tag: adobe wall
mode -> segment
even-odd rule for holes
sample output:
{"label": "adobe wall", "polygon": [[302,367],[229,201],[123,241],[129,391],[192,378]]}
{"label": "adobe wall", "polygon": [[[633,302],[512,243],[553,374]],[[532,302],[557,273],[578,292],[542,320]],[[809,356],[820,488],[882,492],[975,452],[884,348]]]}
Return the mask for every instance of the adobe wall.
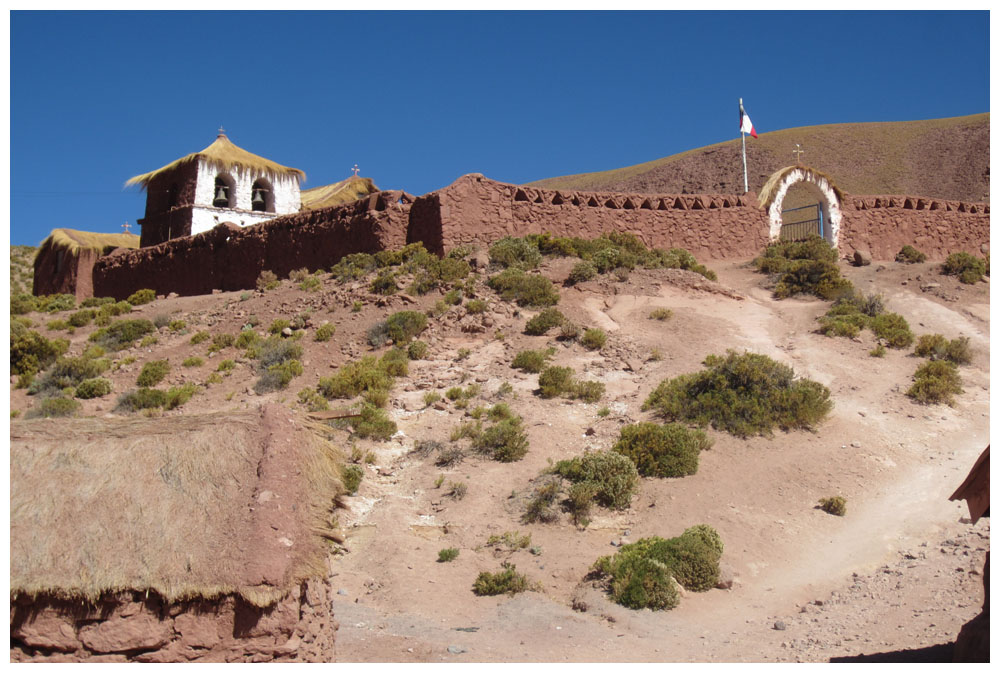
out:
{"label": "adobe wall", "polygon": [[242,228],[228,222],[202,234],[166,241],[155,246],[126,251],[99,259],[93,269],[93,291],[96,296],[111,296],[121,300],[139,289],[150,288],[161,294],[173,292],[183,295],[210,294],[214,288],[226,291],[254,288],[261,271],[270,270],[280,277],[287,277],[291,271],[305,267],[311,271],[328,268],[345,255],[399,247],[405,244],[409,209],[413,198],[397,190],[377,193],[349,204],[282,216],[253,227]]}
{"label": "adobe wall", "polygon": [[52,294],[73,294],[78,302],[93,295],[92,269],[99,256],[99,252],[88,249],[81,249],[74,255],[64,248],[55,249],[48,247],[39,250],[35,260],[32,293],[36,296]]}
{"label": "adobe wall", "polygon": [[[411,211],[410,241],[421,240],[420,236],[437,236],[434,245],[426,246],[438,252],[469,244],[487,245],[502,237],[548,232],[554,235],[594,238],[611,231],[633,233],[648,246],[661,248],[682,247],[694,254],[699,260],[751,257],[759,253],[768,242],[768,220],[753,194],[737,195],[711,194],[694,195],[686,194],[660,195],[546,190],[495,182],[476,173],[462,177],[446,188],[418,200]],[[433,204],[420,203],[424,199],[433,199]]]}
{"label": "adobe wall", "polygon": [[851,255],[856,249],[868,249],[875,260],[892,260],[903,246],[909,244],[926,254],[930,260],[944,260],[949,254],[962,251],[979,256],[983,254],[982,246],[990,243],[990,209],[988,204],[952,201],[915,196],[884,195],[846,196],[842,205],[843,219],[839,247],[842,255]]}
{"label": "adobe wall", "polygon": [[82,602],[23,598],[11,601],[11,662],[198,662],[333,661],[337,623],[331,611],[331,590],[323,582],[309,582],[293,589],[284,600],[267,609],[260,609],[233,597],[168,604],[156,597],[147,597],[138,592],[106,597],[92,606]]}

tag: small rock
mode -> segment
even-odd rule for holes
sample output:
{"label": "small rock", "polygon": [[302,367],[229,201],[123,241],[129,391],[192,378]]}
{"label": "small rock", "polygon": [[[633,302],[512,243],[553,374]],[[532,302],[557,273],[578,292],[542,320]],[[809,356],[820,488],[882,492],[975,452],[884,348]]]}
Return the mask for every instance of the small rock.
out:
{"label": "small rock", "polygon": [[854,448],[861,448],[861,443],[858,441],[852,441],[851,446]]}
{"label": "small rock", "polygon": [[778,621],[774,622],[773,629],[776,630],[783,631],[787,629],[787,625],[782,621]]}
{"label": "small rock", "polygon": [[460,646],[452,645],[447,647],[448,653],[455,654],[460,654],[468,651]]}
{"label": "small rock", "polygon": [[855,266],[866,266],[872,264],[872,259],[870,251],[863,249],[859,249],[854,252],[853,258]]}
{"label": "small rock", "polygon": [[348,594],[347,590],[346,590],[342,588],[340,589],[338,589],[337,593],[338,595],[347,596]]}
{"label": "small rock", "polygon": [[293,333],[291,328],[289,327],[284,327],[286,328],[282,329],[281,333],[283,337],[291,337]]}

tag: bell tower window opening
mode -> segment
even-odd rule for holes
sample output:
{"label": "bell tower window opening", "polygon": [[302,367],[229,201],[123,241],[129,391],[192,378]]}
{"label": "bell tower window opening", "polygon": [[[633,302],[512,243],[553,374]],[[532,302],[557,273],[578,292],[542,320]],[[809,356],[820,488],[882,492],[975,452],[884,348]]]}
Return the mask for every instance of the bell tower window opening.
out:
{"label": "bell tower window opening", "polygon": [[274,191],[272,186],[268,180],[260,178],[253,183],[251,191],[251,202],[252,210],[256,212],[274,212]]}
{"label": "bell tower window opening", "polygon": [[235,187],[233,179],[229,176],[225,174],[220,174],[215,178],[214,197],[212,203],[213,206],[219,208],[233,208],[235,200]]}

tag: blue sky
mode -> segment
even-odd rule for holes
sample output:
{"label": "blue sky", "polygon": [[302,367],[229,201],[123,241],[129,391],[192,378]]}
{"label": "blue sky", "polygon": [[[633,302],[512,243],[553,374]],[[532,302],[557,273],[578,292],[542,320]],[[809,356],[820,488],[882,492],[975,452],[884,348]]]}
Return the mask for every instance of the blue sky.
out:
{"label": "blue sky", "polygon": [[210,145],[222,124],[233,142],[245,149],[306,172],[305,189],[345,179],[355,163],[383,189],[403,189],[418,195],[446,186],[464,173],[479,172],[501,181],[520,183],[553,176],[618,168],[738,137],[737,99],[741,96],[758,132],[829,123],[915,120],[989,112],[989,16],[987,12],[229,12],[11,12],[11,244],[36,245],[55,227],[114,233],[144,215],[145,195],[136,188],[122,189],[125,180]]}

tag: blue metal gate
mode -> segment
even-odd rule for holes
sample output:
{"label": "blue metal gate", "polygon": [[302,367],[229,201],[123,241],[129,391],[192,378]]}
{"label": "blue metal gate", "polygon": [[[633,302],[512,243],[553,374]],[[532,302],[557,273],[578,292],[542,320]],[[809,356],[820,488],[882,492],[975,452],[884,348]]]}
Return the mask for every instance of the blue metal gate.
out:
{"label": "blue metal gate", "polygon": [[[807,206],[783,210],[782,217],[783,224],[780,231],[780,241],[796,241],[803,240],[812,235],[818,235],[822,237],[824,233],[823,213],[819,203]],[[790,217],[794,221],[789,222],[785,214],[798,213]]]}

